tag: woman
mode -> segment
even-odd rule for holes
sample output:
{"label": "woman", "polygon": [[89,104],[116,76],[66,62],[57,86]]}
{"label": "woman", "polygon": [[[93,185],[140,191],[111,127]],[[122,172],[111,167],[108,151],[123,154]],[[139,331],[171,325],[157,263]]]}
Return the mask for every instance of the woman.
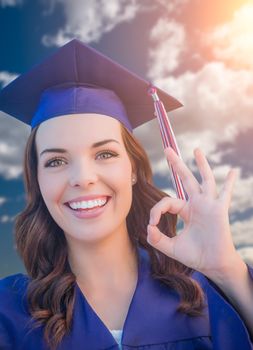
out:
{"label": "woman", "polygon": [[[253,335],[252,298],[253,294],[252,269],[248,268],[237,253],[232,242],[228,219],[228,210],[235,174],[233,170],[229,173],[222,191],[218,194],[210,167],[200,150],[195,150],[195,158],[203,181],[200,185],[186,166],[171,149],[165,149],[166,157],[180,176],[189,198],[187,202],[167,196],[152,185],[152,173],[146,153],[132,134],[133,128],[154,117],[150,110],[152,103],[145,99],[144,92],[148,84],[97,52],[74,40],[2,90],[0,97],[0,109],[33,126],[26,148],[24,169],[27,197],[27,207],[17,218],[15,227],[17,248],[27,270],[27,275],[17,274],[0,280],[0,349],[118,349],[211,349],[251,349],[250,334]],[[184,229],[177,237],[175,231],[177,213],[185,221]],[[165,102],[173,109],[179,106],[178,102],[164,92]],[[143,95],[140,100],[135,91]],[[122,84],[115,83],[115,76]]]}

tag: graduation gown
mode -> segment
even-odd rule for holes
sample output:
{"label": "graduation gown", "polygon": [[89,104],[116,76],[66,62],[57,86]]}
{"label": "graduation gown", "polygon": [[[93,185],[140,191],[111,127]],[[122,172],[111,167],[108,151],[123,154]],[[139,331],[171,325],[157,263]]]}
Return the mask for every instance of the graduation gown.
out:
{"label": "graduation gown", "polygon": [[[205,350],[209,349],[222,350],[253,350],[253,345],[246,327],[240,316],[218,288],[202,274],[196,272],[192,275],[201,285],[205,293],[207,305],[204,311],[204,316],[198,317],[191,317],[176,311],[179,300],[178,295],[161,282],[153,279],[150,274],[150,263],[148,253],[142,248],[138,248],[138,279],[135,291],[131,301],[123,329],[122,340],[122,350]],[[15,274],[0,280],[0,350],[7,350],[13,349],[22,350],[48,350],[43,338],[43,327],[30,331],[28,324],[32,320],[27,308],[26,289],[29,278],[23,274]],[[100,350],[107,349],[114,350],[119,349],[118,344],[109,330],[89,304],[76,283],[75,288],[76,298],[74,307],[72,332],[64,337],[58,350]],[[253,277],[253,269],[248,267],[252,279]]]}

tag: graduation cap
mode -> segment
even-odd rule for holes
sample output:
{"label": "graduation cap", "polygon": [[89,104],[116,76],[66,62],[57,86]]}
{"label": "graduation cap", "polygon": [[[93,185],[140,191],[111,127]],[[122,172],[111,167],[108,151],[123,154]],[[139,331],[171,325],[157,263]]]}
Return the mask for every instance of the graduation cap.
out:
{"label": "graduation cap", "polygon": [[[148,82],[99,52],[78,40],[74,39],[59,49],[53,54],[40,63],[36,65],[27,72],[21,75],[0,91],[0,109],[8,114],[29,125],[33,128],[47,120],[58,116],[67,115],[92,113],[105,115],[117,119],[131,132],[137,127],[155,118],[154,110],[158,119],[164,147],[170,146],[180,155],[170,123],[166,113],[182,106],[180,102],[165,92],[153,86]],[[186,195],[180,179],[171,166],[173,184],[179,198],[185,199]]]}
{"label": "graduation cap", "polygon": [[[146,122],[155,118],[153,101],[147,92],[151,84],[109,58],[78,40],[74,39],[59,49],[49,57],[33,67],[27,72],[21,75],[0,91],[0,110],[12,116],[29,125],[33,128],[48,119],[63,115],[85,113],[96,113],[110,116],[122,122],[130,131]],[[160,89],[156,89],[162,99],[167,112],[182,106],[180,102]]]}

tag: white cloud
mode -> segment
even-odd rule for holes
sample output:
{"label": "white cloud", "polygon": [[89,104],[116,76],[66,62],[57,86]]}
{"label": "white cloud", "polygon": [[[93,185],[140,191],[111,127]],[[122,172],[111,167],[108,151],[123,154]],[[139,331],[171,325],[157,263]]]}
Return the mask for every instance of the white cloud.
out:
{"label": "white cloud", "polygon": [[232,231],[234,242],[240,248],[246,247],[249,246],[253,247],[253,237],[252,232],[253,222],[253,218],[249,218],[248,220],[243,220],[237,221],[232,224]]}
{"label": "white cloud", "polygon": [[152,29],[150,33],[151,48],[149,51],[149,68],[148,76],[153,80],[161,78],[168,75],[176,69],[180,65],[181,61],[181,55],[186,49],[187,44],[186,44],[184,27],[180,24],[175,21],[170,19],[160,18],[156,24]]}
{"label": "white cloud", "polygon": [[[200,147],[208,157],[210,161],[217,163],[221,161],[223,153],[222,149],[217,152],[217,147],[221,142],[225,142],[233,143],[237,133],[253,126],[252,119],[253,101],[249,89],[252,84],[251,76],[246,70],[236,71],[228,68],[220,62],[208,63],[195,73],[191,72],[186,72],[177,77],[161,78],[155,81],[157,85],[180,100],[184,102],[184,107],[168,114],[177,139],[180,150],[185,161],[193,166],[193,148]],[[168,171],[166,162],[161,160],[162,154],[162,144],[158,124],[155,120],[139,128],[136,134],[146,146],[146,149],[154,165],[154,170],[161,175],[166,175]],[[227,167],[222,169],[217,167],[215,171],[220,179],[227,173]],[[148,137],[152,129],[152,138]],[[160,62],[161,70],[163,66],[161,60]],[[235,86],[241,87],[235,91]]]}
{"label": "white cloud", "polygon": [[156,0],[155,3],[163,7],[164,10],[166,14],[175,13],[179,13],[181,12],[183,7],[190,1],[188,0],[169,0],[171,1],[165,0]]}
{"label": "white cloud", "polygon": [[[185,71],[178,75],[184,63],[182,59],[192,60],[195,56],[188,44],[190,40],[189,33],[185,31],[183,24],[174,20],[159,19],[152,29],[150,37],[149,64],[148,76],[155,84],[183,102],[185,107],[173,113],[177,135],[184,133],[206,131],[216,132],[222,128],[226,133],[225,137],[235,136],[237,132],[252,126],[253,95],[252,70],[253,66],[251,57],[253,28],[253,23],[247,11],[253,14],[253,5],[248,4],[240,9],[232,22],[215,28],[212,33],[203,34],[205,46],[219,49],[219,38],[213,39],[223,32],[225,27],[229,39],[226,43],[226,50],[232,51],[232,57],[245,56],[239,60],[243,62],[250,61],[250,65],[235,69],[218,60],[205,63],[196,71]],[[248,52],[239,47],[234,47],[233,31],[234,27],[248,38]],[[245,26],[239,25],[245,16]],[[177,70],[177,76],[173,76],[174,70]]]}
{"label": "white cloud", "polygon": [[[163,77],[156,79],[155,82],[158,86],[182,101],[185,107],[172,113],[175,115],[175,123],[180,119],[180,126],[178,126],[178,132],[200,131],[206,129],[215,131],[226,128],[228,133],[240,129],[244,129],[252,125],[252,111],[253,107],[252,88],[253,87],[251,75],[248,70],[234,70],[227,67],[222,62],[211,62],[206,64],[198,72],[186,72],[177,77],[172,76],[168,77],[165,73]],[[160,71],[162,71],[163,64],[160,60]]]}
{"label": "white cloud", "polygon": [[[157,0],[153,1],[150,1],[150,3],[146,2],[145,5],[145,9],[147,9],[150,11],[156,10],[158,8],[162,9],[164,15],[168,16],[169,15],[175,16],[176,15],[181,14],[186,4],[187,5],[188,4],[190,0],[169,0],[171,1],[165,0]],[[142,8],[144,8],[144,6],[142,3]]]}
{"label": "white cloud", "polygon": [[[150,49],[150,62],[148,75],[155,84],[183,102],[184,107],[169,114],[170,120],[178,141],[179,147],[186,162],[192,162],[192,152],[195,147],[201,147],[211,160],[217,162],[221,159],[222,153],[217,152],[217,146],[220,142],[228,141],[232,142],[239,131],[252,127],[252,112],[253,108],[252,87],[252,76],[246,69],[240,70],[234,70],[227,67],[221,62],[209,62],[202,66],[199,70],[194,72],[190,71],[183,72],[181,75],[173,76],[173,70],[180,68],[183,50],[190,50],[187,46],[187,35],[182,24],[174,22],[168,23],[164,20],[158,20],[151,32],[156,45]],[[149,124],[139,131],[139,135],[147,147],[156,171],[161,175],[167,174],[167,165],[161,158],[161,149],[160,140],[158,148],[157,140],[161,138],[156,124]],[[152,140],[144,135],[149,135],[149,127],[155,135]]]}
{"label": "white cloud", "polygon": [[4,204],[7,200],[8,199],[4,197],[0,197],[0,206]]}
{"label": "white cloud", "polygon": [[4,177],[6,180],[18,178],[22,173],[22,165],[24,153],[25,146],[30,130],[29,126],[27,126],[19,121],[1,112],[0,113],[0,172],[0,176]]}
{"label": "white cloud", "polygon": [[15,216],[3,215],[1,216],[0,217],[0,223],[5,224],[11,222],[13,222],[15,218]]}
{"label": "white cloud", "polygon": [[[253,198],[251,192],[251,190],[248,190],[253,188],[253,176],[247,178],[243,178],[241,175],[241,169],[239,169],[239,174],[234,187],[233,193],[231,210],[234,212],[241,213],[245,211],[245,209],[252,208],[253,208]],[[251,228],[251,234],[253,238],[252,232],[253,224]],[[253,218],[252,220],[252,225],[253,223]],[[252,239],[252,243],[253,245],[253,241]]]}
{"label": "white cloud", "polygon": [[81,0],[75,0],[71,1],[63,0],[55,0],[50,3],[59,3],[63,6],[66,19],[66,23],[64,27],[60,29],[55,35],[44,35],[42,39],[43,44],[47,46],[53,46],[51,45],[61,46],[73,38],[77,38],[87,43],[98,41],[102,35],[110,31],[120,23],[132,20],[134,18],[140,7],[137,0],[109,0],[111,1],[103,0],[86,0],[85,3]]}
{"label": "white cloud", "polygon": [[[213,162],[216,164],[213,171],[217,184],[218,190],[221,190],[227,174],[230,169],[229,165],[221,163],[222,152],[217,152],[216,147],[220,140],[220,135],[210,130],[203,130],[205,131],[187,132],[183,132],[177,135],[177,142],[183,158],[186,163],[191,170],[198,173],[193,154],[193,150],[199,146],[207,156],[208,160],[211,164]],[[163,151],[158,123],[155,120],[140,128],[135,131],[135,135],[145,147],[151,161],[154,175],[157,175],[170,178],[171,176],[167,162],[165,157]],[[253,198],[248,188],[253,188],[253,177],[243,178],[241,169],[238,169],[239,171],[238,177],[235,184],[231,206],[231,213],[241,213],[247,208],[253,208]],[[228,133],[227,137],[224,137],[224,140],[228,141],[234,138]],[[173,189],[170,189],[168,193],[174,194]],[[152,138],[149,137],[152,129]]]}
{"label": "white cloud", "polygon": [[18,76],[18,74],[8,73],[10,72],[4,71],[0,71],[0,83],[2,86],[2,87],[8,84]]}
{"label": "white cloud", "polygon": [[3,7],[8,7],[6,6],[13,7],[18,6],[23,4],[23,0],[0,0],[0,6]]}
{"label": "white cloud", "polygon": [[[196,71],[182,71],[182,60],[183,56],[190,60],[194,56],[187,44],[188,40],[188,34],[181,23],[173,21],[172,25],[166,26],[165,20],[159,20],[152,31],[156,46],[150,48],[149,76],[156,85],[183,102],[184,107],[168,114],[183,157],[187,164],[192,170],[196,170],[192,152],[195,147],[201,147],[210,161],[215,163],[214,173],[219,190],[223,184],[230,166],[221,163],[225,152],[222,148],[217,148],[223,141],[233,145],[237,134],[253,127],[252,119],[253,101],[252,65],[246,64],[247,60],[251,60],[252,55],[246,55],[246,51],[241,51],[248,57],[243,61],[244,65],[238,66],[228,65],[225,59],[225,53],[230,51],[219,52],[216,56],[216,61],[203,63]],[[253,188],[253,176],[244,178],[240,168],[239,177],[235,185],[231,209],[233,220],[237,219],[232,225],[233,239],[243,257],[248,260],[253,251],[252,227],[253,223],[249,209],[253,207],[252,193],[249,189]],[[165,158],[163,154],[160,134],[157,122],[153,121],[147,125],[139,128],[135,133],[144,145],[151,159],[154,173],[159,176],[170,177],[169,169]],[[231,43],[231,51],[235,57],[240,47],[234,48],[233,37],[231,41],[227,41],[227,49]],[[214,45],[214,38],[206,35],[206,46]],[[173,194],[172,189],[162,189],[169,194]],[[218,48],[218,38],[216,37],[215,47]],[[152,129],[152,138],[149,137]],[[238,217],[245,219],[239,221]],[[177,74],[173,75],[176,69]]]}
{"label": "white cloud", "polygon": [[172,0],[169,2],[165,0],[158,0],[154,2],[148,1],[140,3],[138,0],[86,0],[85,2],[82,0],[75,0],[71,1],[65,0],[44,0],[48,8],[46,10],[43,14],[51,15],[54,11],[57,4],[63,6],[66,22],[63,28],[60,28],[55,35],[44,35],[42,41],[45,46],[61,46],[73,38],[77,38],[87,43],[99,41],[104,34],[111,31],[119,24],[131,21],[139,12],[152,11],[158,7],[162,7],[167,15],[173,13],[179,13],[183,7],[190,0]]}
{"label": "white cloud", "polygon": [[253,266],[253,248],[252,246],[250,247],[246,247],[238,249],[239,254],[241,255],[242,259],[250,265]]}
{"label": "white cloud", "polygon": [[[16,119],[7,115],[3,112],[0,112],[0,175],[7,179],[11,179],[18,178],[22,173],[22,166],[23,154],[25,146],[26,141],[29,133],[29,127],[25,125]],[[18,76],[17,74],[10,73],[6,71],[0,71],[0,83],[3,87],[8,84]]]}
{"label": "white cloud", "polygon": [[[189,96],[194,90],[200,97],[200,91],[198,92],[198,86],[199,80],[198,73],[195,74],[196,80],[192,74],[188,87],[186,83],[181,85],[181,93],[188,102],[182,110],[175,111],[169,115],[174,129],[179,147],[184,160],[191,170],[196,171],[196,167],[193,157],[193,149],[199,147],[204,151],[210,161],[216,163],[213,170],[217,183],[218,191],[223,186],[226,175],[229,170],[229,166],[221,163],[223,153],[222,149],[217,152],[217,145],[222,141],[233,142],[236,133],[240,130],[252,125],[250,118],[250,108],[246,106],[240,105],[240,99],[242,102],[246,98],[243,92],[232,98],[231,106],[228,105],[227,113],[220,111],[218,103],[211,103],[212,99],[209,100],[208,92],[205,97],[206,103],[199,107],[197,101],[186,98],[187,91],[190,91]],[[136,130],[135,134],[145,146],[151,160],[154,174],[157,175],[170,178],[170,171],[162,151],[161,139],[158,124],[155,120]],[[248,190],[253,188],[253,176],[246,178],[242,177],[242,169],[239,169],[239,175],[234,188],[231,206],[231,215],[235,217],[253,207],[252,191]],[[253,245],[252,233],[253,221],[253,217],[246,220],[237,221],[232,224],[232,229],[234,241],[237,246],[243,245],[245,248],[238,250],[245,261],[251,262],[250,257],[253,251],[249,244]],[[170,195],[175,196],[175,191],[170,188],[165,188],[164,191]],[[180,77],[173,82],[180,85]],[[210,83],[206,79],[206,92]],[[204,106],[208,107],[206,114],[204,110]],[[203,119],[203,115],[207,115],[207,119]],[[149,137],[152,129],[152,138]],[[239,73],[234,76],[241,77]],[[183,75],[181,82],[185,80]],[[239,110],[245,108],[245,112]],[[240,116],[237,120],[237,115]],[[225,99],[224,104],[225,109]]]}
{"label": "white cloud", "polygon": [[253,63],[252,59],[253,53],[253,45],[252,41],[253,33],[253,24],[252,20],[253,16],[253,6],[252,2],[248,2],[240,7],[234,14],[232,20],[217,27],[208,35],[204,36],[205,43],[207,40],[213,48],[213,52],[216,58],[225,62],[231,67],[238,69],[245,68],[253,69]]}

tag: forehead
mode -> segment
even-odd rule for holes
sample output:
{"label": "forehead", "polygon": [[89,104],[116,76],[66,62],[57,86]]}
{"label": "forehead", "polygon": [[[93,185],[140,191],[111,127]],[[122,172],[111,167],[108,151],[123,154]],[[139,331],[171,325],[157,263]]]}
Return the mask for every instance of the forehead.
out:
{"label": "forehead", "polygon": [[114,139],[122,143],[122,140],[120,122],[112,117],[98,114],[75,114],[71,115],[66,115],[53,118],[42,123],[39,127],[36,134],[36,144],[39,151],[42,147],[51,146],[59,146],[70,147],[76,145],[87,146],[93,142],[108,139]]}

